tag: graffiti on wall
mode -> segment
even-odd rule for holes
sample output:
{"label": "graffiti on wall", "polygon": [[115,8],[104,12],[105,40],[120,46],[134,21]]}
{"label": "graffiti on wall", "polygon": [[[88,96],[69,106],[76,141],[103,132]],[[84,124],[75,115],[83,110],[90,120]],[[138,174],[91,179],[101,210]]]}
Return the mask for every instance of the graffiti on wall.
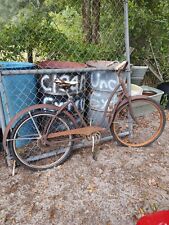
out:
{"label": "graffiti on wall", "polygon": [[116,74],[112,72],[108,71],[108,72],[101,71],[103,72],[94,72],[96,73],[92,74],[91,79],[91,84],[93,89],[103,91],[110,91],[114,90],[114,89],[118,82],[118,78]]}
{"label": "graffiti on wall", "polygon": [[[85,75],[75,75],[64,74],[60,75],[44,75],[42,76],[40,81],[41,91],[43,94],[42,100],[44,104],[53,104],[57,106],[62,106],[67,100],[68,99],[66,93],[64,93],[64,90],[60,88],[59,87],[54,81],[58,77],[63,80],[73,82],[77,82],[77,85],[75,86],[70,87],[69,91],[68,89],[69,94],[73,95],[74,97],[74,101],[77,107],[80,111],[84,111],[85,107],[85,97],[83,96],[83,92],[85,88],[86,83],[86,79]],[[68,110],[71,111],[73,110],[73,107],[70,103],[68,106]]]}
{"label": "graffiti on wall", "polygon": [[77,82],[77,84],[76,86],[72,86],[69,91],[71,93],[75,93],[77,94],[83,91],[86,83],[86,79],[85,75],[73,75],[73,76],[66,74],[62,74],[64,75],[46,75],[42,76],[41,81],[41,86],[44,92],[45,93],[49,93],[55,95],[55,94],[59,94],[59,90],[60,91],[63,93],[63,90],[60,90],[57,84],[53,81],[56,80],[58,76],[59,78],[59,79],[72,82]]}

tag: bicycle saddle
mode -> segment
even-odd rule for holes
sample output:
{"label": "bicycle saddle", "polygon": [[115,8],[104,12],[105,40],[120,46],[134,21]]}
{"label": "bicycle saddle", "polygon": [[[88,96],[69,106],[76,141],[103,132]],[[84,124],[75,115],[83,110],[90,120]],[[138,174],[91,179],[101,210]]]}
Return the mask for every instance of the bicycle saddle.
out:
{"label": "bicycle saddle", "polygon": [[66,81],[58,78],[54,80],[54,84],[55,83],[60,87],[66,89],[71,88],[69,87],[74,86],[78,84],[78,82],[70,81]]}

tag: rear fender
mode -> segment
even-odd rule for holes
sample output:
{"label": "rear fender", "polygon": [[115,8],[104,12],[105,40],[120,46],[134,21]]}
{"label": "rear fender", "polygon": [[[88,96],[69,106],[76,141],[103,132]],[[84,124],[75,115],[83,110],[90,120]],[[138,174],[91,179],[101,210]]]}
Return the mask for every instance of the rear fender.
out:
{"label": "rear fender", "polygon": [[[17,119],[24,114],[32,110],[37,110],[43,108],[45,108],[51,110],[58,110],[61,108],[59,107],[54,105],[46,104],[36,104],[38,105],[33,105],[24,109],[16,114],[10,121],[6,127],[5,130],[3,137],[3,147],[7,154],[9,152],[7,148],[8,148],[7,143],[7,141],[6,141],[9,136],[11,127],[12,127]],[[61,113],[63,113],[68,117],[69,117],[76,129],[78,126],[75,119],[74,118],[68,111],[63,111],[65,110],[61,111]]]}

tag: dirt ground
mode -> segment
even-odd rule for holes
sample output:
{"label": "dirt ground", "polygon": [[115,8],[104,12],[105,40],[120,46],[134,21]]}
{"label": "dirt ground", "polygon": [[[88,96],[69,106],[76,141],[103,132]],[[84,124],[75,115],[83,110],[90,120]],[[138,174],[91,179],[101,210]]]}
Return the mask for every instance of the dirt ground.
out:
{"label": "dirt ground", "polygon": [[95,163],[92,158],[90,149],[84,149],[73,153],[72,157],[61,166],[42,172],[32,172],[21,167],[17,169],[16,174],[13,178],[10,171],[5,165],[2,155],[0,155],[0,225],[11,225],[15,224],[20,225],[80,225],[124,225],[122,224],[132,225],[136,224],[136,219],[143,210],[151,212],[152,210],[169,209],[169,137],[168,133],[169,129],[169,121],[167,121],[165,130],[161,137],[150,147],[135,149],[117,146],[116,143],[109,142],[101,145],[99,149],[98,159]]}

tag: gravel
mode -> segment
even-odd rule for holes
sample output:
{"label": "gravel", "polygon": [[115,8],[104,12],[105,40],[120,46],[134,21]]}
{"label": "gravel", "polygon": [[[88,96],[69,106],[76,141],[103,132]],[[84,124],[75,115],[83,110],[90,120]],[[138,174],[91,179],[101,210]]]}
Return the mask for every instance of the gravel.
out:
{"label": "gravel", "polygon": [[11,176],[11,171],[6,166],[2,154],[0,156],[0,225],[11,225],[15,224],[20,225],[65,225],[69,224],[74,225],[120,225],[125,224],[130,225],[134,225],[143,212],[151,212],[154,210],[169,209],[169,166],[168,162],[169,154],[169,140],[168,135],[169,123],[167,119],[165,131],[159,139],[149,147],[141,148],[129,148],[118,146],[116,143],[108,142],[98,146],[98,161],[93,161],[90,148],[84,149],[74,152],[69,160],[59,167],[41,172],[33,172],[21,167],[17,167],[15,176]]}

